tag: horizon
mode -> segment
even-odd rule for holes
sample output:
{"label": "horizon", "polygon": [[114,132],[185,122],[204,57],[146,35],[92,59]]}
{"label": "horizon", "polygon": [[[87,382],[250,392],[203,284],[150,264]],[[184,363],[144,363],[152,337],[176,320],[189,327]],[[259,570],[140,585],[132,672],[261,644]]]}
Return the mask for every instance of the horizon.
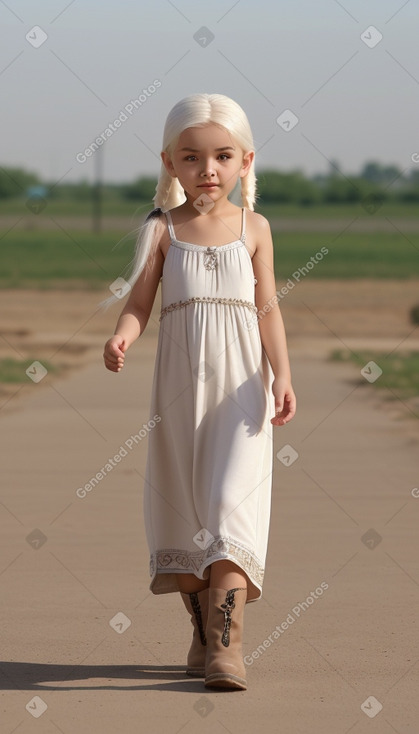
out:
{"label": "horizon", "polygon": [[290,5],[263,0],[256,6],[242,0],[227,5],[218,0],[203,9],[190,1],[174,2],[167,0],[134,5],[126,0],[115,6],[107,0],[91,0],[87,8],[74,0],[68,4],[47,0],[37,9],[26,0],[22,0],[13,7],[0,3],[3,43],[0,52],[0,91],[5,101],[2,123],[4,147],[1,165],[34,171],[44,180],[78,182],[95,180],[95,154],[80,162],[76,157],[111,126],[115,127],[102,143],[103,180],[110,184],[158,176],[164,123],[169,110],[179,99],[197,91],[216,91],[234,98],[245,110],[254,133],[257,169],[271,168],[287,173],[299,170],[307,177],[326,174],[332,161],[349,176],[369,162],[412,170],[419,161],[415,108],[419,81],[416,32],[419,15],[417,4],[399,1],[372,2],[324,0],[314,5],[307,0]]}

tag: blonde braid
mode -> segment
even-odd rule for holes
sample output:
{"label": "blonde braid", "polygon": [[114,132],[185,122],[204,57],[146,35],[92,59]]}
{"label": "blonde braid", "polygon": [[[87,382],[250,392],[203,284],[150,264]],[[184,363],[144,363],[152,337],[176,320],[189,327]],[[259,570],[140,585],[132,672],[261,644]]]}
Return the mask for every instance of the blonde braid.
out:
{"label": "blonde braid", "polygon": [[167,201],[172,183],[172,178],[167,171],[163,164],[162,165],[156,188],[156,192],[153,198],[155,208],[160,208],[164,209]]}
{"label": "blonde braid", "polygon": [[163,164],[162,164],[160,174],[156,188],[156,193],[153,199],[155,208],[160,208],[164,211],[166,211],[176,207],[183,203],[186,199],[184,191],[177,178],[172,178]]}
{"label": "blonde braid", "polygon": [[254,168],[254,160],[247,174],[241,180],[241,189],[242,205],[252,211],[254,210],[254,205],[256,201],[257,196],[256,187],[256,181],[257,181]]}

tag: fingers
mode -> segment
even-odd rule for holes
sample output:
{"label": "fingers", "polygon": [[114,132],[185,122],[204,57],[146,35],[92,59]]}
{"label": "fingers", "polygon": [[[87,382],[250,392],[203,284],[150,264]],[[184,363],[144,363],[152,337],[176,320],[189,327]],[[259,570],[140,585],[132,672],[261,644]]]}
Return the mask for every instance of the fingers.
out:
{"label": "fingers", "polygon": [[275,415],[271,420],[272,425],[280,426],[284,425],[290,421],[294,417],[296,410],[296,399],[294,393],[289,395],[287,394],[282,401],[277,399],[275,402],[275,407],[276,411]]}
{"label": "fingers", "polygon": [[121,371],[124,365],[124,357],[108,356],[105,352],[103,356],[106,368],[112,371],[117,372]]}
{"label": "fingers", "polygon": [[271,419],[271,423],[276,426],[280,426],[284,425],[290,421],[293,417],[294,414],[289,413],[285,413],[283,410],[282,413],[278,413]]}
{"label": "fingers", "polygon": [[274,418],[271,419],[271,421],[272,425],[279,426],[285,425],[291,418],[292,417],[288,417],[281,414],[276,414]]}
{"label": "fingers", "polygon": [[105,364],[105,367],[111,371],[118,372],[123,368],[125,359],[124,348],[125,350],[125,342],[123,339],[119,344],[115,339],[110,339],[105,346],[103,356]]}

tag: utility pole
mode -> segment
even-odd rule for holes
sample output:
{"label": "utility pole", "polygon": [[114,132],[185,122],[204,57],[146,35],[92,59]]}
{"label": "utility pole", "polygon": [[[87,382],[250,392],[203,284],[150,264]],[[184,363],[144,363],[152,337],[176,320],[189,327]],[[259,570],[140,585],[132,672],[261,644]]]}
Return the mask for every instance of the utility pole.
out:
{"label": "utility pole", "polygon": [[94,233],[99,234],[102,230],[102,197],[103,191],[102,187],[103,169],[103,155],[102,146],[100,146],[94,155],[94,169],[95,179],[92,191],[92,228]]}

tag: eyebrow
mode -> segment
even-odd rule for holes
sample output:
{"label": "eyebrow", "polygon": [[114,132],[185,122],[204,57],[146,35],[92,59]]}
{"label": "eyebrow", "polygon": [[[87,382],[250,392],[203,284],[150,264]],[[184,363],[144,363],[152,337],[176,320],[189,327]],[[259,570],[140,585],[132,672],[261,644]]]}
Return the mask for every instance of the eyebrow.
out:
{"label": "eyebrow", "polygon": [[[217,152],[226,150],[230,150],[234,151],[235,149],[234,147],[228,146],[223,146],[225,147],[217,148],[214,150]],[[185,147],[179,150],[183,151],[198,152],[200,151],[197,149],[193,149],[189,147]]]}

